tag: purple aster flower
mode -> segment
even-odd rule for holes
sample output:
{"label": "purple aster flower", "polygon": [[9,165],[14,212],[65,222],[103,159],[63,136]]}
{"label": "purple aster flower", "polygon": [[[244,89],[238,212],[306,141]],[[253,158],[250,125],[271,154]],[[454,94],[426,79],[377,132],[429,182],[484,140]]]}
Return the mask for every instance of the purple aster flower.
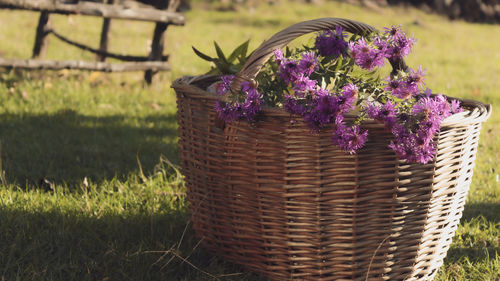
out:
{"label": "purple aster flower", "polygon": [[309,105],[309,110],[303,115],[304,119],[308,124],[310,128],[314,131],[321,129],[324,125],[333,123],[339,113],[339,109],[338,98],[333,95],[328,90],[322,89],[318,89],[314,94],[313,99]]}
{"label": "purple aster flower", "polygon": [[430,140],[434,138],[435,134],[440,130],[441,123],[444,119],[450,115],[449,108],[449,104],[446,99],[437,96],[433,98],[431,97],[425,97],[421,99],[413,106],[412,110],[412,114],[417,122],[414,126],[415,127],[413,130],[417,135],[422,137],[426,137]]}
{"label": "purple aster flower", "polygon": [[373,46],[374,45],[380,49],[387,49],[389,46],[387,41],[382,39],[380,36],[376,36],[373,42]]}
{"label": "purple aster flower", "polygon": [[354,109],[357,98],[358,92],[359,91],[357,86],[351,83],[349,83],[342,88],[342,90],[338,96],[338,101],[340,109],[341,112],[346,113]]}
{"label": "purple aster flower", "polygon": [[417,84],[413,83],[408,83],[406,79],[404,77],[400,77],[392,78],[394,77],[389,77],[385,80],[387,81],[386,87],[383,89],[389,92],[394,96],[403,100],[408,99],[415,96],[419,94],[419,89]]}
{"label": "purple aster flower", "polygon": [[413,84],[421,87],[422,86],[425,84],[424,80],[425,72],[420,66],[417,70],[409,69],[409,73],[407,79],[407,83],[409,84]]}
{"label": "purple aster flower", "polygon": [[346,35],[343,32],[343,28],[338,25],[334,31],[329,30],[319,34],[316,39],[315,46],[318,50],[319,54],[324,57],[331,56],[335,58],[345,53],[348,45],[345,39]]}
{"label": "purple aster flower", "polygon": [[400,158],[412,162],[422,163],[424,164],[433,160],[436,153],[435,143],[433,142],[434,134],[430,134],[421,125],[420,129],[415,132],[410,131],[404,124],[396,124],[392,131],[395,137],[394,141],[391,141],[389,147],[395,151]]}
{"label": "purple aster flower", "polygon": [[401,28],[401,25],[397,26],[399,27],[393,26],[392,26],[389,28],[385,27],[383,28],[384,30],[383,35],[384,35],[389,38],[394,40],[394,39],[399,37],[401,36],[405,36],[405,35]]}
{"label": "purple aster flower", "polygon": [[418,85],[418,84],[406,80],[403,85],[404,85],[403,89],[404,90],[399,93],[400,98],[405,99],[407,99],[419,95],[420,91]]}
{"label": "purple aster flower", "polygon": [[298,72],[306,76],[307,76],[311,75],[314,71],[318,69],[318,58],[315,53],[311,51],[312,52],[305,52],[302,56],[301,60],[299,62],[299,67]]}
{"label": "purple aster flower", "polygon": [[344,123],[338,123],[335,132],[332,136],[332,141],[335,145],[339,145],[341,149],[348,152],[352,154],[356,152],[356,151],[364,146],[367,140],[368,134],[368,130],[361,131],[359,126],[355,125],[351,127],[347,127]]}
{"label": "purple aster flower", "polygon": [[278,65],[278,66],[282,64],[281,63],[285,60],[283,52],[281,49],[276,49],[275,51],[274,49],[275,61]]}
{"label": "purple aster flower", "polygon": [[[398,54],[402,57],[404,57],[408,56],[412,49],[414,44],[416,41],[416,39],[412,37],[401,36],[396,40],[395,49],[397,51],[393,54]],[[392,56],[395,57],[397,56]]]}
{"label": "purple aster flower", "polygon": [[393,26],[390,28],[384,28],[383,37],[386,39],[381,39],[381,43],[383,42],[386,47],[385,50],[386,50],[385,55],[388,58],[395,60],[400,59],[407,56],[411,51],[413,46],[416,41],[413,37],[407,37],[405,33],[401,30],[401,26],[397,27]]}
{"label": "purple aster flower", "polygon": [[427,138],[423,137],[413,134],[409,134],[403,138],[398,138],[390,143],[389,147],[394,150],[399,157],[408,161],[413,162],[425,164],[433,160],[436,152],[435,144]]}
{"label": "purple aster flower", "polygon": [[388,129],[392,128],[397,121],[397,110],[394,104],[389,100],[386,103],[379,106],[373,103],[368,104],[365,110],[369,117],[375,120],[379,120],[385,124]]}
{"label": "purple aster flower", "polygon": [[448,101],[443,95],[439,94],[440,95],[425,97],[421,98],[413,107],[412,112],[415,116],[416,115],[424,113],[424,120],[432,119],[436,119],[441,121],[448,117],[452,114],[452,110],[451,105]]}
{"label": "purple aster flower", "polygon": [[314,71],[318,69],[318,58],[314,52],[305,52],[300,60],[289,59],[283,57],[283,54],[280,49],[275,50],[276,62],[278,63],[279,67],[278,73],[281,80],[288,84],[293,83],[298,79],[302,79],[312,74]]}
{"label": "purple aster flower", "polygon": [[338,114],[335,118],[335,124],[337,125],[342,124],[344,120],[344,116],[342,114]]}
{"label": "purple aster flower", "polygon": [[395,138],[389,146],[402,158],[411,162],[426,163],[433,160],[436,152],[436,145],[434,141],[435,134],[439,132],[442,120],[451,115],[454,110],[459,108],[457,103],[450,104],[446,98],[442,95],[431,96],[431,91],[427,88],[426,95],[420,98],[413,106],[411,110],[411,116],[400,114],[398,117],[398,121],[393,127],[392,132]]}
{"label": "purple aster flower", "polygon": [[224,102],[220,101],[216,101],[215,108],[217,112],[219,117],[227,122],[231,122],[235,121],[241,117],[240,111],[239,108],[239,104],[234,104],[234,105]]}
{"label": "purple aster flower", "polygon": [[365,113],[370,117],[368,118],[377,119],[380,113],[381,108],[374,103],[372,102],[368,103],[367,104],[364,108]]}
{"label": "purple aster flower", "polygon": [[388,49],[388,54],[387,52],[388,57],[393,59],[395,60],[403,58],[409,55],[416,40],[414,38],[410,38],[405,36],[397,36],[399,37],[395,38],[393,42],[391,42],[390,46]]}
{"label": "purple aster flower", "polygon": [[390,42],[386,41],[388,40],[384,40],[380,37],[378,36],[374,39],[373,44],[373,45],[377,47],[383,57],[388,58],[391,56]]}
{"label": "purple aster flower", "polygon": [[303,74],[300,74],[296,76],[294,81],[293,82],[293,88],[296,93],[297,96],[302,96],[305,94],[303,93],[311,92],[315,91],[315,90],[317,86],[317,81],[311,79],[307,76]]}
{"label": "purple aster flower", "polygon": [[285,95],[284,100],[284,109],[291,114],[293,114],[302,115],[306,113],[307,109],[303,104],[299,103],[299,101],[289,95]]}
{"label": "purple aster flower", "polygon": [[297,61],[287,59],[282,61],[279,67],[279,76],[281,80],[288,84],[293,82],[300,71],[299,66]]}
{"label": "purple aster flower", "polygon": [[377,48],[374,48],[367,44],[366,40],[363,37],[356,42],[350,42],[349,47],[351,51],[350,54],[353,59],[357,65],[365,69],[371,70],[376,67],[380,67],[384,66],[385,62],[385,51],[381,50]]}
{"label": "purple aster flower", "polygon": [[387,82],[386,86],[385,86],[384,90],[393,93],[391,92],[397,91],[401,88],[403,87],[402,83],[403,82],[398,79],[396,77],[396,79],[390,76],[385,79]]}
{"label": "purple aster flower", "polygon": [[460,101],[454,99],[451,101],[450,108],[450,113],[453,114],[459,113],[464,111],[460,104]]}
{"label": "purple aster flower", "polygon": [[263,103],[263,100],[261,96],[258,92],[256,88],[252,87],[251,83],[247,81],[243,81],[241,85],[241,91],[245,96],[244,102],[232,102],[216,101],[215,108],[220,118],[228,122],[232,122],[242,118],[246,118],[250,122],[254,121],[256,116],[260,110]]}
{"label": "purple aster flower", "polygon": [[440,102],[436,102],[436,100],[430,97],[424,97],[415,104],[412,109],[412,115],[418,116],[420,121],[428,121],[440,123],[441,119],[441,113],[440,115],[441,106]]}
{"label": "purple aster flower", "polygon": [[424,91],[424,95],[427,97],[431,97],[432,94],[432,90],[428,88]]}
{"label": "purple aster flower", "polygon": [[216,91],[217,95],[224,95],[228,92],[230,91],[231,83],[235,76],[233,75],[226,75],[221,77],[221,82],[219,82],[216,86]]}
{"label": "purple aster flower", "polygon": [[249,121],[254,121],[257,114],[260,110],[263,103],[263,100],[256,88],[252,87],[251,82],[245,81],[241,83],[242,88],[242,92],[246,94],[245,101],[240,105],[243,116]]}

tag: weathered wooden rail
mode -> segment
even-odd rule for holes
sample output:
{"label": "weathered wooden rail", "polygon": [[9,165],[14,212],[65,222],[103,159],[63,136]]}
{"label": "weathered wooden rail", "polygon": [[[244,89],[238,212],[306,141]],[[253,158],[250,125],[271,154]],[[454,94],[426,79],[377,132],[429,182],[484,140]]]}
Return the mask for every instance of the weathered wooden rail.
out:
{"label": "weathered wooden rail", "polygon": [[[132,71],[145,71],[145,81],[151,83],[155,72],[171,70],[168,61],[168,56],[163,54],[166,31],[169,25],[185,25],[185,17],[176,11],[180,0],[166,0],[160,10],[152,7],[123,5],[122,1],[116,5],[113,0],[103,0],[103,2],[95,2],[72,0],[0,0],[0,8],[9,9],[18,9],[36,11],[40,13],[33,50],[32,59],[12,59],[0,58],[0,66],[5,67],[27,69],[49,69],[53,70],[66,69],[76,69],[109,72]],[[151,52],[146,56],[140,56],[117,54],[108,51],[109,39],[109,32],[111,28],[111,19],[122,19],[155,22],[156,24],[151,45]],[[77,14],[102,17],[103,21],[99,49],[72,40],[56,31],[51,25],[50,17],[51,13],[64,14]],[[48,44],[48,38],[50,34],[62,41],[75,47],[97,54],[96,62],[81,61],[77,60],[57,61],[44,59]],[[105,61],[107,57],[123,61],[125,63],[109,63]]]}

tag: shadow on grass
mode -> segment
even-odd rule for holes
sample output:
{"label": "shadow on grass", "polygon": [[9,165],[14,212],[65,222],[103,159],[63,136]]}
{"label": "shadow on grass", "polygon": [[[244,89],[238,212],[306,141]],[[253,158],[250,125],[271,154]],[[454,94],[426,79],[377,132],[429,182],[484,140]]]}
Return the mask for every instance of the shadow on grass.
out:
{"label": "shadow on grass", "polygon": [[472,203],[467,203],[464,210],[462,221],[469,221],[475,218],[482,216],[488,221],[496,223],[500,222],[500,203],[480,202],[476,202]]}
{"label": "shadow on grass", "polygon": [[[166,211],[150,215],[144,214],[128,215],[108,214],[98,217],[76,212],[49,211],[45,212],[32,212],[4,207],[0,209],[0,230],[0,280],[172,280],[264,280],[249,274],[240,274],[241,270],[210,255],[200,248],[189,227],[183,236],[188,214],[184,211]],[[186,257],[188,261],[183,261],[181,257]]]}
{"label": "shadow on grass", "polygon": [[500,255],[500,247],[480,247],[482,248],[474,247],[456,246],[452,246],[448,251],[446,259],[446,263],[456,263],[466,258],[470,261],[481,263],[488,263],[485,261],[489,261],[495,259],[496,255]]}
{"label": "shadow on grass", "polygon": [[115,178],[124,179],[132,172],[139,169],[137,156],[146,175],[152,172],[155,165],[159,163],[160,155],[164,155],[174,163],[178,163],[176,120],[175,114],[165,115],[160,114],[143,117],[133,117],[122,115],[99,117],[82,115],[70,110],[65,110],[53,114],[31,115],[18,115],[6,114],[0,115],[0,139],[2,146],[2,166],[6,173],[7,181],[16,183],[24,186],[36,185],[44,178],[57,183],[70,183],[81,182],[85,177],[97,181]]}

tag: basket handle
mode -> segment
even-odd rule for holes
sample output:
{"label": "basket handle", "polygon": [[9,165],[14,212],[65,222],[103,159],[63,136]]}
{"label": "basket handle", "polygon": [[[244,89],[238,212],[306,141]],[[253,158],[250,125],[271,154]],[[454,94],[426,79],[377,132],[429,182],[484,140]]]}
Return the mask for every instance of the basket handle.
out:
{"label": "basket handle", "polygon": [[[312,32],[335,29],[336,26],[340,26],[350,33],[365,35],[378,30],[369,25],[357,21],[340,18],[321,18],[302,22],[295,24],[277,33],[269,39],[261,44],[252,54],[246,62],[240,71],[236,74],[231,87],[233,92],[238,92],[241,88],[242,81],[253,81],[263,66],[273,54],[274,50],[283,47],[296,38]],[[393,73],[399,70],[406,70],[408,68],[402,59],[398,61],[393,61],[389,60],[393,68]]]}

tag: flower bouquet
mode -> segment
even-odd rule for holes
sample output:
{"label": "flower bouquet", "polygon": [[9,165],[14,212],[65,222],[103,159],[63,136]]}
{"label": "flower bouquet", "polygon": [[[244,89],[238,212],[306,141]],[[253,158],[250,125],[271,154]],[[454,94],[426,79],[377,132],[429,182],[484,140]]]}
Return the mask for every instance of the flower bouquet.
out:
{"label": "flower bouquet", "polygon": [[[369,25],[346,19],[324,18],[296,24],[276,34],[246,57],[247,43],[240,46],[227,58],[216,44],[218,59],[211,58],[196,50],[198,55],[215,63],[218,74],[181,78],[172,84],[178,97],[179,143],[195,232],[207,248],[225,258],[276,279],[339,280],[431,280],[442,263],[461,215],[472,174],[480,127],[490,114],[490,106],[474,101],[462,101],[433,93],[425,87],[423,69],[411,69],[404,62],[416,40],[408,36],[398,27],[391,27],[379,32]],[[317,31],[313,44],[291,50],[284,47],[296,37]],[[380,67],[392,65],[392,72],[385,77]]]}

